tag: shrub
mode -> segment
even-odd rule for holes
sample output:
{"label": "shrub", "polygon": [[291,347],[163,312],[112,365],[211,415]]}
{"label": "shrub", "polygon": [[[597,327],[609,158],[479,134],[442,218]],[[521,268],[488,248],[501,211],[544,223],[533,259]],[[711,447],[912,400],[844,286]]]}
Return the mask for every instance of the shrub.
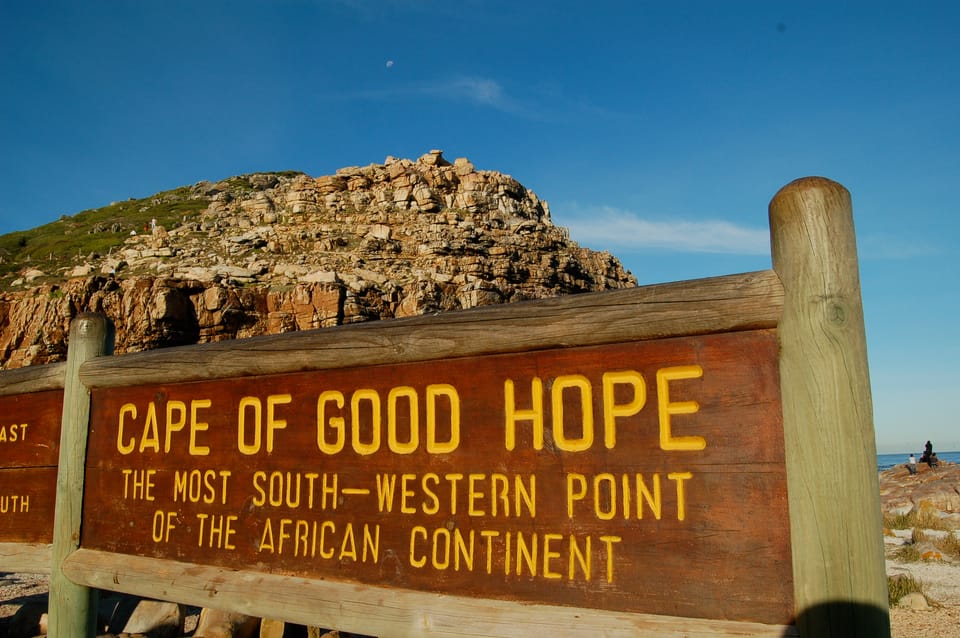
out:
{"label": "shrub", "polygon": [[894,558],[902,562],[919,562],[922,558],[921,553],[915,544],[910,543],[902,546],[896,549],[893,553]]}
{"label": "shrub", "polygon": [[960,559],[960,536],[955,532],[954,532],[934,542],[934,544],[940,551],[957,559]]}
{"label": "shrub", "polygon": [[922,593],[926,598],[923,582],[915,579],[912,575],[906,574],[899,574],[899,575],[887,578],[888,584],[888,599],[890,607],[895,605],[900,599],[909,594],[914,593]]}
{"label": "shrub", "polygon": [[905,529],[916,528],[933,530],[950,531],[952,527],[949,522],[939,516],[937,512],[928,508],[922,508],[919,510],[914,510],[905,514],[896,514],[885,512],[883,515],[883,526],[890,529]]}

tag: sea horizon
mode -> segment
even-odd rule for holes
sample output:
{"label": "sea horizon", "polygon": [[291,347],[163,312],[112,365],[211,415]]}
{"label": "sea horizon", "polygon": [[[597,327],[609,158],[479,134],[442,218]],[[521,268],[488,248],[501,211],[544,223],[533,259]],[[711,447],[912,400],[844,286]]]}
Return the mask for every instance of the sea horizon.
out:
{"label": "sea horizon", "polygon": [[[905,464],[910,454],[913,453],[919,461],[920,456],[920,452],[911,452],[898,453],[878,454],[877,459],[878,471],[885,470],[900,464]],[[960,464],[960,451],[935,451],[939,460]]]}

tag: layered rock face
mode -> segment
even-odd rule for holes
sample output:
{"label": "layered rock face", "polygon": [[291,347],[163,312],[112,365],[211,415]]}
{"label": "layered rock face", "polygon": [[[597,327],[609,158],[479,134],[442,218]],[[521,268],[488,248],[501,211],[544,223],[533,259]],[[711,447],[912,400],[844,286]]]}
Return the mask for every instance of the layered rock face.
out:
{"label": "layered rock face", "polygon": [[519,300],[632,286],[636,281],[611,254],[583,249],[570,240],[565,229],[552,225],[548,205],[514,179],[494,171],[479,171],[466,159],[447,162],[440,151],[432,151],[415,161],[389,157],[384,164],[339,169],[334,175],[315,178],[296,174],[258,174],[192,186],[189,197],[209,202],[205,212],[169,230],[153,223],[107,255],[90,255],[63,273],[63,281],[0,295],[0,367],[7,368],[64,360],[69,322],[81,311],[103,312],[116,323],[117,353],[323,327],[360,321],[425,314]]}

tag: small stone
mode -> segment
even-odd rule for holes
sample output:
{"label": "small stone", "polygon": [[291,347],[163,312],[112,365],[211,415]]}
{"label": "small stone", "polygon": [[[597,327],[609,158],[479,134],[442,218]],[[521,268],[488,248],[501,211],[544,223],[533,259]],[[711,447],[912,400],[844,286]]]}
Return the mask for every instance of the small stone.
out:
{"label": "small stone", "polygon": [[913,592],[901,598],[898,603],[898,607],[915,610],[928,610],[930,607],[924,595],[918,592]]}
{"label": "small stone", "polygon": [[140,600],[123,629],[124,633],[134,634],[135,633],[148,634],[153,638],[174,638],[182,634],[185,617],[185,610],[182,606],[175,603],[150,600]]}

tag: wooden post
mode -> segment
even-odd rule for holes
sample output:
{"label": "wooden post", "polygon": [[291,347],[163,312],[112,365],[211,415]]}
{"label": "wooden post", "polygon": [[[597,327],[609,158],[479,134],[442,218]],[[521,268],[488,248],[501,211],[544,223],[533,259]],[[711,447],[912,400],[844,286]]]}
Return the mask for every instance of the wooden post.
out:
{"label": "wooden post", "polygon": [[84,472],[90,408],[89,390],[82,384],[79,374],[80,365],[88,359],[112,353],[114,338],[113,326],[105,316],[85,313],[78,316],[71,324],[65,380],[53,539],[49,602],[49,635],[59,638],[82,638],[95,635],[97,591],[72,583],[63,573],[61,567],[65,559],[79,547],[84,480]]}
{"label": "wooden post", "polygon": [[823,178],[813,177],[793,181],[778,192],[769,205],[773,265],[784,286],[783,316],[779,327],[781,387],[797,621],[802,636],[833,637],[874,637],[890,635],[876,452],[856,247],[850,195],[841,185]]}

